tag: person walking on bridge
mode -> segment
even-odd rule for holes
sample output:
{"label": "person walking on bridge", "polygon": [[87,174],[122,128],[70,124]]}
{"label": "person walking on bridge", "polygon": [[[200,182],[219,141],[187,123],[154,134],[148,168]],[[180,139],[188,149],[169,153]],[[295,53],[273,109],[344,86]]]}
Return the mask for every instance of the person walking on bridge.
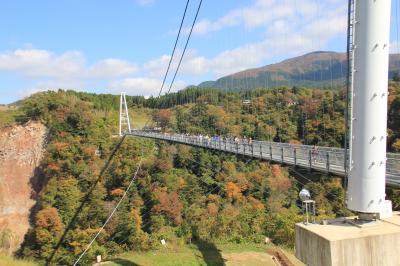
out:
{"label": "person walking on bridge", "polygon": [[314,144],[313,148],[312,149],[312,154],[313,162],[315,163],[317,160],[318,155],[319,151],[318,152],[318,147]]}

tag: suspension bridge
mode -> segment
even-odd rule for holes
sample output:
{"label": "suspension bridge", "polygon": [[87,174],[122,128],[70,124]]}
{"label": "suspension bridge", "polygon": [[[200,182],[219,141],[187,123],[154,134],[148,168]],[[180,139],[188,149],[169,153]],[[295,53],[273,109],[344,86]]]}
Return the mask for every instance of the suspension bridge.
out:
{"label": "suspension bridge", "polygon": [[[315,151],[313,146],[309,145],[292,144],[275,142],[261,141],[254,140],[250,142],[242,141],[236,142],[230,139],[218,137],[206,139],[202,137],[183,134],[170,134],[150,131],[138,130],[130,130],[132,131],[121,133],[128,136],[136,136],[166,141],[176,143],[231,153],[236,155],[245,156],[257,159],[267,160],[272,162],[299,167],[340,176],[345,176],[345,150],[341,148],[325,147],[318,147],[318,152]],[[400,186],[400,154],[391,153],[387,153],[386,172],[386,184],[392,186]]]}
{"label": "suspension bridge", "polygon": [[[399,155],[386,152],[388,100],[388,78],[391,1],[364,1],[348,0],[347,62],[348,66],[345,117],[345,142],[342,148],[322,147],[317,150],[314,146],[258,141],[233,140],[217,136],[212,138],[182,134],[165,134],[158,132],[139,130],[131,130],[125,94],[121,94],[120,120],[120,135],[144,137],[232,153],[241,156],[246,156],[342,176],[348,177],[347,197],[347,208],[357,213],[358,217],[349,223],[358,227],[349,229],[341,225],[332,225],[336,221],[331,221],[331,226],[318,226],[308,227],[300,223],[296,225],[296,256],[308,265],[399,265],[393,263],[399,252],[392,248],[392,243],[400,243],[399,227],[389,228],[384,225],[375,225],[375,229],[368,231],[364,229],[364,235],[360,236],[359,228],[378,219],[391,225],[399,226],[400,218],[398,214],[393,215],[391,201],[386,199],[385,186],[400,186]],[[376,229],[380,232],[387,230],[387,234],[376,234]],[[302,203],[310,201],[310,197],[305,197]],[[362,246],[374,247],[373,251]],[[123,127],[128,129],[123,132]]]}
{"label": "suspension bridge", "polygon": [[[320,147],[316,151],[315,146],[255,140],[233,140],[225,137],[217,136],[212,138],[175,133],[165,133],[148,130],[132,130],[126,100],[125,93],[121,93],[120,106],[119,136],[132,136],[148,138],[224,152],[273,162],[334,175],[349,177],[347,192],[347,207],[359,216],[349,223],[356,226],[343,225],[343,220],[339,222],[332,220],[329,225],[323,223],[320,225],[296,224],[296,256],[308,265],[399,265],[393,263],[398,257],[398,247],[400,243],[400,215],[392,213],[391,201],[385,199],[385,186],[400,186],[400,154],[386,153],[387,117],[387,97],[390,19],[391,1],[364,1],[348,0],[347,62],[348,66],[346,104],[345,112],[346,130],[344,148]],[[178,64],[167,93],[169,93],[174,82],[188,44],[202,1],[200,0],[194,20]],[[123,196],[103,226],[74,264],[75,266],[90,247],[114,213],[123,198]],[[170,61],[159,92],[160,97],[182,27],[181,23]],[[357,224],[360,219],[362,223],[369,223],[368,227],[361,228],[364,224]],[[136,176],[136,173],[125,192],[124,197]],[[383,223],[372,223],[379,218]],[[186,4],[183,20],[187,8]]]}

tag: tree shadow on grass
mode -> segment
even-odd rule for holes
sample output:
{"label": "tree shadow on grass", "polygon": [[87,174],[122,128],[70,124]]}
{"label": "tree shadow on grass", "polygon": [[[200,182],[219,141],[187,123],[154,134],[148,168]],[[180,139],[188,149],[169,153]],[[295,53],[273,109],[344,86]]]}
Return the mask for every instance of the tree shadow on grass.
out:
{"label": "tree shadow on grass", "polygon": [[202,240],[196,240],[196,241],[192,243],[197,246],[198,250],[200,251],[202,255],[202,259],[203,259],[207,266],[223,266],[225,265],[225,261],[222,256],[219,249],[212,243]]}
{"label": "tree shadow on grass", "polygon": [[122,259],[118,258],[120,259],[115,259],[109,260],[112,262],[118,265],[125,266],[140,266],[140,265],[125,259]]}

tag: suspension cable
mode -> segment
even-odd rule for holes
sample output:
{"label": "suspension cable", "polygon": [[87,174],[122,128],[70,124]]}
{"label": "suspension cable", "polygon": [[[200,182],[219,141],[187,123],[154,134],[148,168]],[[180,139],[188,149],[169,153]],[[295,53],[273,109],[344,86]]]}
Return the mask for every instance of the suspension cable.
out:
{"label": "suspension cable", "polygon": [[351,84],[351,80],[350,75],[352,75],[351,53],[352,47],[351,48],[352,37],[352,33],[354,25],[352,25],[352,12],[353,0],[348,0],[348,9],[347,32],[347,64],[346,87],[346,95],[345,99],[346,103],[345,110],[345,123],[344,146],[344,152],[345,150],[344,159],[344,163],[345,179],[344,184],[345,190],[347,187],[348,179],[349,161],[348,163],[349,157],[348,153],[349,139],[352,136],[349,136],[349,111],[350,105],[349,107]]}
{"label": "suspension cable", "polygon": [[124,199],[133,183],[136,178],[139,171],[140,170],[143,158],[142,156],[141,158],[135,173],[130,182],[123,195],[115,207],[112,211],[107,219],[97,233],[90,242],[85,249],[78,258],[73,265],[74,266],[76,266],[89,249],[94,242],[108,223],[114,214],[117,210],[121,203]]}
{"label": "suspension cable", "polygon": [[63,242],[67,234],[73,225],[78,215],[81,211],[86,203],[89,199],[89,197],[101,179],[108,168],[113,158],[117,152],[120,148],[125,139],[125,134],[113,149],[108,159],[105,163],[100,172],[96,181],[94,182],[89,191],[81,202],[81,203],[74,215],[71,219],[69,223],[69,224],[57,243],[54,249],[48,258],[46,259],[45,264],[46,266],[49,265]]}
{"label": "suspension cable", "polygon": [[[187,38],[184,49],[181,55],[178,65],[171,82],[168,90],[165,95],[169,94],[170,92],[178,72],[184,55],[188,45],[192,32],[194,28],[201,5],[203,0],[200,0],[199,6],[198,6],[195,17],[191,26],[190,32]],[[184,17],[186,17],[184,13],[180,27],[178,35],[180,34]],[[148,118],[143,128],[146,128],[151,119],[152,118]],[[162,86],[157,97],[155,98],[160,98],[162,92],[163,86]],[[171,56],[169,66],[168,64],[168,69],[169,69],[171,64],[172,58],[174,56]],[[178,38],[177,39],[174,46],[173,55],[175,50]],[[165,75],[163,83],[164,84],[166,77]],[[186,10],[187,6],[186,4],[185,12],[186,14]],[[166,74],[167,75],[168,74],[168,70],[167,69]],[[190,0],[188,0],[187,5],[189,1]]]}
{"label": "suspension cable", "polygon": [[[188,158],[188,160],[200,166],[201,167],[208,168],[208,166],[198,161]],[[211,194],[219,188],[221,188],[218,186],[216,186],[203,195],[205,197],[206,197]],[[151,213],[151,209],[150,209],[143,213],[142,214],[143,217]],[[151,222],[150,220],[140,226],[143,228],[150,224]],[[218,175],[218,171],[212,168],[208,169],[212,172],[213,172]],[[202,179],[200,177],[199,181],[200,181],[206,185],[208,185],[208,183]],[[196,187],[189,189],[188,192],[189,193],[195,191]],[[121,244],[126,242],[129,237],[129,236],[123,240],[119,243]],[[245,162],[246,165],[253,159],[251,158],[247,160]],[[192,203],[188,208],[189,210],[196,203]],[[151,199],[149,200],[148,200],[142,205],[145,205],[151,201]],[[219,195],[222,190],[221,190],[216,194]],[[176,205],[171,205],[174,206]]]}
{"label": "suspension cable", "polygon": [[396,34],[396,53],[399,53],[400,52],[399,47],[400,43],[399,45],[399,18],[398,11],[400,3],[400,0],[398,0],[396,4],[395,5],[395,14],[396,20],[395,18],[396,22],[395,24]]}
{"label": "suspension cable", "polygon": [[188,36],[182,53],[177,67],[172,80],[168,89],[167,94],[169,93],[175,81],[175,79],[179,70],[188,45],[190,39],[196,22],[203,0],[200,0],[196,13],[195,17],[192,24],[190,31]]}
{"label": "suspension cable", "polygon": [[173,49],[168,65],[167,69],[164,76],[163,80],[158,96],[160,96],[162,92],[166,79],[168,75],[171,64],[176,50],[177,45],[181,32],[183,24],[186,14],[189,2],[191,1],[189,0],[187,0],[183,16],[182,17],[180,25],[176,39],[174,45]]}
{"label": "suspension cable", "polygon": [[[299,176],[311,183],[315,182],[310,179],[306,177],[295,169],[295,167],[287,167]],[[203,167],[207,168],[208,167],[204,164],[198,161],[188,158],[188,160],[202,167]],[[206,193],[203,195],[206,197],[211,194],[219,188],[220,187],[216,186],[210,190]],[[300,181],[295,178],[293,178],[294,181],[300,184],[305,188],[307,184],[304,183]],[[140,226],[143,228],[151,223],[151,221],[148,221]],[[313,189],[314,188],[309,187],[308,189],[318,195],[318,191]],[[326,194],[328,194],[336,198],[337,196],[326,190]],[[151,210],[150,210],[149,210],[142,214],[143,217],[151,212]],[[120,244],[125,243],[128,239],[128,237],[127,237],[121,241]],[[210,168],[211,171],[217,174],[219,172],[218,171],[212,168]],[[251,160],[254,160],[251,158],[245,161],[246,166]],[[204,180],[200,179],[198,180],[207,185],[208,185]],[[197,188],[193,188],[188,191],[190,193],[196,189]],[[189,209],[196,203],[192,203],[188,208]],[[215,195],[219,195],[223,190],[221,190]],[[143,204],[145,204],[151,201],[152,200],[148,200]],[[264,159],[258,159],[261,163]]]}
{"label": "suspension cable", "polygon": [[[87,246],[86,248],[75,262],[73,265],[77,265],[82,258],[86,253],[108,223],[114,214],[125,197],[136,178],[141,166],[143,158],[143,148],[142,151],[142,155],[136,171],[130,182],[123,195],[103,225],[91,241]],[[168,65],[167,69],[165,73],[161,87],[158,96],[159,98],[161,94],[168,74],[176,49],[177,45],[181,32],[183,24],[186,14],[188,6],[190,0],[187,0],[185,7],[184,13],[182,17],[180,25],[171,56]],[[148,122],[148,120],[145,125],[146,126]]]}

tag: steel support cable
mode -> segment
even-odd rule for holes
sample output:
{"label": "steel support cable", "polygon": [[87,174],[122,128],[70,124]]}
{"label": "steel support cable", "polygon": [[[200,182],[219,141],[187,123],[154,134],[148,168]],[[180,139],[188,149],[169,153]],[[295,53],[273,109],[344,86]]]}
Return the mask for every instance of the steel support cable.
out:
{"label": "steel support cable", "polygon": [[[294,169],[294,167],[289,167],[289,169],[290,169],[297,174],[305,179],[310,182],[314,182]],[[206,197],[219,188],[221,188],[219,186],[215,186],[214,188],[210,190],[205,194],[203,195]],[[207,166],[196,161],[191,159],[187,159],[190,161],[203,167],[207,167]],[[306,184],[294,178],[293,179],[294,181],[300,184],[305,188]],[[150,224],[151,222],[152,221],[148,221],[140,226],[142,227],[142,228]],[[337,196],[329,192],[325,192],[335,198]],[[128,237],[119,243],[121,244],[125,243],[127,241]],[[141,215],[143,216],[148,214],[152,211],[150,210]],[[317,191],[316,191],[311,188],[309,188],[310,191],[315,193],[315,195]],[[218,173],[215,169],[209,169],[215,173]],[[192,203],[188,208],[189,209],[196,203]],[[245,164],[246,164],[253,159],[248,159]],[[222,191],[221,189],[216,195],[219,195]],[[203,181],[204,180],[198,179],[201,181],[205,184],[209,185]],[[189,192],[193,191],[197,188],[192,188],[194,189],[189,190]],[[299,208],[300,206],[296,204]],[[262,160],[261,158],[260,161]]]}
{"label": "steel support cable", "polygon": [[399,22],[398,11],[400,3],[400,0],[397,0],[397,2],[395,6],[395,13],[396,21],[395,25],[396,31],[396,43],[397,53],[399,53],[400,52],[399,45],[400,45],[399,42]]}
{"label": "steel support cable", "polygon": [[99,183],[105,172],[108,168],[112,160],[116,153],[120,148],[125,139],[125,135],[121,139],[113,149],[104,165],[101,170],[99,175],[97,179],[92,186],[89,191],[86,195],[81,202],[80,206],[77,209],[74,215],[71,219],[67,227],[57,243],[53,251],[50,255],[46,260],[44,265],[50,265],[51,262],[56,253],[63,242],[67,234],[74,224],[75,223],[75,219],[77,219],[78,215],[82,210],[84,206],[89,199],[89,197],[95,188],[98,183]]}
{"label": "steel support cable", "polygon": [[[307,185],[300,181],[295,178],[293,178],[294,181],[299,184],[303,186],[304,189]],[[298,208],[302,210],[304,210],[302,205],[301,205],[296,202],[297,203],[295,203]],[[313,192],[313,190],[309,188],[310,191]],[[316,210],[318,209],[316,208],[315,208]]]}
{"label": "steel support cable", "polygon": [[[169,86],[169,88],[166,94],[165,95],[169,94],[174,83],[179,70],[188,45],[195,25],[197,20],[198,15],[200,11],[200,10],[203,0],[200,0],[199,4],[197,8],[196,14],[193,20],[188,37],[186,39],[185,45],[183,51],[179,60],[179,62],[174,74],[174,75]],[[145,127],[150,120],[150,119],[146,122]],[[157,96],[160,98],[161,95]],[[163,107],[162,105],[161,108]],[[196,99],[197,101],[197,98]]]}
{"label": "steel support cable", "polygon": [[[208,168],[207,167],[207,166],[199,162],[189,158],[186,160],[188,160],[202,167]],[[289,168],[289,169],[293,169],[294,172],[301,176],[305,179],[310,182],[314,182],[295,170],[294,168],[290,167]],[[216,186],[205,194],[206,197],[220,187]],[[141,225],[142,228],[150,224],[152,222],[150,221],[147,222]],[[151,211],[152,210],[148,210],[141,215],[144,216],[148,215]],[[255,158],[252,158],[247,160],[246,161],[245,165],[246,164],[250,161],[254,159]],[[265,159],[265,158],[256,158],[260,161],[266,160]],[[295,179],[294,180],[304,186],[306,185]],[[326,193],[335,197],[337,197],[335,195],[329,192]],[[148,200],[143,204],[145,205],[151,201],[152,200]],[[120,244],[125,243],[125,241],[129,238],[127,238],[123,240]],[[201,182],[207,185],[209,185],[207,183],[200,179]],[[189,193],[197,188],[193,188],[188,191]],[[218,173],[216,170],[212,169],[210,170],[213,171],[211,172]],[[199,147],[202,148],[207,149],[207,147]],[[310,188],[311,191],[316,192],[311,189]],[[193,205],[194,204],[192,204],[189,208]],[[220,193],[219,191],[218,194]]]}
{"label": "steel support cable", "polygon": [[[178,32],[173,48],[166,71],[163,78],[162,84],[159,91],[158,96],[155,98],[160,98],[163,88],[165,84],[166,79],[168,75],[170,67],[172,63],[173,58],[175,54],[176,49],[182,29],[184,21],[186,16],[188,5],[190,1],[191,0],[187,0],[184,11],[179,28]],[[144,126],[145,129],[146,127],[150,121],[150,117],[146,122]]]}
{"label": "steel support cable", "polygon": [[[206,197],[216,190],[216,189],[220,187],[216,186],[214,188],[209,191],[205,194],[202,196]],[[151,222],[152,221],[148,221],[140,226],[143,228],[150,224]],[[129,236],[128,236],[118,244],[122,244],[124,243],[128,240]],[[151,209],[146,212],[146,213],[141,216],[144,217],[144,215],[150,214],[151,210]],[[194,205],[197,203],[193,203],[187,208],[189,209]],[[220,194],[222,190],[215,194],[218,195]],[[194,188],[189,192],[194,191],[195,188]],[[172,205],[172,207],[175,207],[175,205]]]}
{"label": "steel support cable", "polygon": [[[142,156],[140,160],[139,165],[132,179],[119,202],[110,215],[104,224],[83,252],[79,257],[77,261],[73,264],[75,265],[78,263],[89,249],[96,239],[112,217],[124,198],[125,198],[127,192],[133,183],[140,168],[143,158],[143,148],[142,150]],[[167,69],[165,73],[161,87],[159,92],[158,97],[160,97],[167,77],[176,48],[182,28],[183,23],[185,19],[187,9],[190,0],[187,0],[186,3],[185,8],[179,28],[179,29],[172,52],[171,57],[169,61]],[[145,123],[145,128],[149,121],[149,120]]]}
{"label": "steel support cable", "polygon": [[[192,159],[188,158],[187,159],[187,160],[192,162],[201,167],[208,168],[208,166]],[[206,196],[210,194],[218,188],[219,187],[216,187],[204,194]],[[144,201],[143,206],[144,206],[151,202],[153,200],[151,199]],[[151,210],[149,210],[141,214],[142,217],[147,215],[149,214]],[[215,173],[213,174],[218,174],[219,172],[214,169],[210,168],[211,171]],[[146,222],[146,223],[141,225],[141,227],[144,227],[150,223],[151,222]],[[249,159],[245,161],[245,165],[246,164],[252,160],[254,159],[252,158]],[[210,185],[201,179],[199,179],[203,184],[208,185]],[[193,191],[197,188],[193,188],[188,191],[191,192]],[[207,147],[200,147],[198,148],[203,148],[208,150]],[[122,243],[127,240],[125,238],[125,240],[120,243]],[[222,154],[222,151],[221,152]]]}
{"label": "steel support cable", "polygon": [[[328,110],[327,111],[330,123],[331,125],[332,123],[332,119],[334,119],[334,115],[335,113],[334,108],[334,104],[333,81],[333,64],[332,59],[333,55],[331,53],[329,62],[330,66],[329,68],[330,70],[330,83],[331,91],[330,96],[332,96],[331,103],[332,108],[332,112],[330,112],[329,107],[330,106],[327,106]],[[326,141],[326,138],[325,132],[326,130],[325,120],[323,117],[324,125],[324,137]],[[336,131],[334,127],[333,126],[333,130],[334,140],[336,140]],[[332,118],[331,116],[332,114]]]}
{"label": "steel support cable", "polygon": [[[178,72],[184,55],[190,39],[199,12],[203,0],[200,0],[200,2],[196,12],[196,15],[193,21],[190,32],[187,38],[184,49],[181,56],[176,70],[167,92],[165,95],[169,94],[175,80],[176,76]],[[186,4],[185,11],[182,19],[177,38],[174,45],[173,54],[174,54],[180,33],[187,9],[188,4],[190,0],[188,0]],[[168,69],[164,78],[163,84],[161,88],[157,98],[160,98],[167,74],[168,74],[170,66],[172,61],[173,55],[172,55],[169,62]],[[145,129],[147,125],[151,120],[150,117],[146,122],[144,126]]]}
{"label": "steel support cable", "polygon": [[[314,182],[312,180],[306,177],[306,176],[295,170],[295,167],[289,167],[289,169],[290,169],[298,175],[310,182]],[[337,196],[327,191],[326,192],[326,193],[334,197],[335,199]],[[300,182],[301,181],[296,180],[296,182],[298,182],[304,186],[305,186],[305,184]],[[312,191],[312,190],[310,187],[309,189]]]}
{"label": "steel support cable", "polygon": [[[333,72],[332,65],[333,67],[332,59],[332,55],[331,53],[330,60],[330,73],[331,83],[332,99],[331,104],[332,102],[331,108],[332,106],[331,112],[328,111],[329,116],[331,124],[332,126],[332,121],[335,117],[335,103],[334,105],[335,94],[333,92]],[[334,125],[333,127],[333,135],[335,141],[336,139],[336,129]]]}
{"label": "steel support cable", "polygon": [[78,258],[73,265],[76,266],[82,258],[90,248],[91,246],[97,238],[108,223],[111,219],[114,214],[117,210],[121,203],[123,201],[127,194],[129,190],[136,178],[139,171],[140,170],[143,158],[142,156],[139,162],[135,173],[121,198],[118,202],[117,204],[110,214],[107,219],[91,241],[87,246],[85,249]]}
{"label": "steel support cable", "polygon": [[[82,258],[86,253],[108,223],[111,219],[114,214],[127,194],[130,188],[135,180],[142,163],[143,157],[143,149],[142,152],[142,156],[139,163],[136,171],[130,182],[123,195],[103,225],[91,241],[86,248],[75,262],[73,265],[77,265]],[[200,0],[192,26],[183,51],[179,61],[179,63],[172,80],[167,94],[169,93],[175,80],[176,76],[178,72],[189,41],[200,9],[203,0]],[[186,4],[184,14],[180,26],[177,38],[174,45],[173,52],[170,59],[165,76],[164,77],[162,85],[158,96],[160,96],[170,67],[179,37],[185,16],[189,0],[188,0]],[[217,188],[217,187],[212,190]]]}
{"label": "steel support cable", "polygon": [[[319,107],[322,112],[321,118],[323,127],[323,133],[317,135],[322,136],[317,140],[317,144],[319,147],[321,138],[323,144],[326,138],[325,133],[325,122],[324,117],[325,113],[324,106],[324,100],[325,94],[321,99],[320,103],[320,107]],[[321,27],[319,22],[318,25],[318,36],[317,40],[318,40],[316,45],[318,51],[321,51]],[[321,89],[322,89],[323,76],[322,63],[319,68],[319,81],[317,86]],[[321,18],[321,14],[320,10],[321,8],[320,4],[321,5],[319,0],[316,0],[315,2],[317,10],[317,20]],[[318,112],[315,116],[315,119],[318,121],[319,110]],[[319,131],[317,127],[317,134],[318,132]],[[316,83],[318,79],[317,77],[316,81]]]}
{"label": "steel support cable", "polygon": [[192,24],[190,31],[188,36],[182,53],[177,67],[172,80],[168,89],[167,94],[169,93],[175,81],[177,74],[179,70],[184,56],[190,39],[196,22],[203,0],[200,0],[196,13],[195,17]]}
{"label": "steel support cable", "polygon": [[163,88],[165,84],[166,79],[168,75],[171,64],[176,50],[177,45],[181,32],[183,24],[186,14],[189,2],[191,1],[189,0],[187,0],[185,7],[183,16],[182,17],[180,25],[176,39],[174,45],[173,49],[168,65],[167,69],[164,76],[163,80],[158,96],[160,96],[162,92]]}
{"label": "steel support cable", "polygon": [[350,99],[349,95],[350,93],[351,81],[350,76],[352,73],[351,55],[350,55],[352,47],[351,48],[352,23],[352,12],[353,0],[348,0],[348,7],[347,30],[347,47],[346,51],[347,61],[346,89],[345,102],[346,100],[345,113],[345,121],[344,144],[344,148],[343,146],[345,152],[344,157],[344,163],[345,179],[344,184],[345,190],[347,187],[348,179],[349,161],[348,163],[349,158],[348,154],[349,138],[349,124],[349,107],[350,109],[349,103]]}
{"label": "steel support cable", "polygon": [[[216,186],[203,195],[205,197],[206,197],[219,188],[221,188],[218,186]],[[208,168],[207,167],[207,166],[199,162],[192,159],[187,159],[190,161],[202,167]],[[151,221],[148,221],[140,226],[143,228],[151,223]],[[151,210],[151,209],[142,214],[142,217],[146,215],[150,214]],[[121,241],[120,244],[125,243],[128,238],[128,237]],[[211,168],[209,169],[216,174],[220,173]],[[200,178],[199,180],[206,185],[210,185],[204,181]],[[252,160],[253,159],[249,159],[245,161],[246,166],[248,162]],[[195,190],[197,188],[193,188],[188,191],[189,192],[191,192]],[[187,209],[189,209],[196,203],[192,203]],[[217,195],[219,195],[222,190],[218,192]],[[147,203],[148,203],[152,200],[148,200]],[[174,206],[176,205],[171,205]]]}

